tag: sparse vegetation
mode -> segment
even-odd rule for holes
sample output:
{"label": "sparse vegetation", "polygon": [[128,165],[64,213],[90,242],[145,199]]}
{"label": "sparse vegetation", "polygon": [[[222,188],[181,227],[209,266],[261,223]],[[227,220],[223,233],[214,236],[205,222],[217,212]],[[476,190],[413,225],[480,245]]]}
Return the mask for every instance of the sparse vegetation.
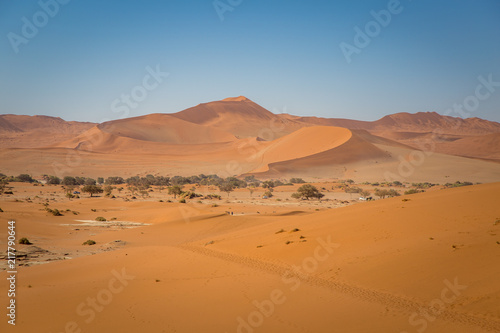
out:
{"label": "sparse vegetation", "polygon": [[97,218],[96,216],[95,221],[99,221],[103,222],[107,221],[107,219],[101,216],[98,217]]}
{"label": "sparse vegetation", "polygon": [[91,198],[94,194],[98,194],[103,192],[103,190],[101,186],[95,185],[85,185],[82,189],[81,191],[87,193],[89,193]]}
{"label": "sparse vegetation", "polygon": [[393,189],[388,189],[390,190],[384,189],[380,189],[376,188],[373,193],[383,199],[386,197],[391,197],[400,196],[400,193]]}
{"label": "sparse vegetation", "polygon": [[92,245],[94,245],[97,243],[93,240],[89,240],[85,241],[82,245],[90,245],[88,246]]}
{"label": "sparse vegetation", "polygon": [[222,192],[226,192],[228,195],[229,198],[230,192],[234,191],[235,187],[231,182],[226,182],[219,185],[219,190]]}
{"label": "sparse vegetation", "polygon": [[301,178],[292,178],[288,181],[293,184],[298,184],[305,183],[305,181]]}
{"label": "sparse vegetation", "polygon": [[168,188],[168,194],[174,196],[174,198],[175,200],[178,194],[179,196],[182,192],[182,186],[178,185],[174,185],[169,187]]}
{"label": "sparse vegetation", "polygon": [[20,239],[19,240],[19,244],[29,245],[33,244],[27,239],[29,238],[23,237]]}
{"label": "sparse vegetation", "polygon": [[465,181],[465,182],[456,181],[455,183],[446,183],[444,186],[447,188],[454,187],[458,187],[467,186],[474,185],[472,184],[474,183]]}
{"label": "sparse vegetation", "polygon": [[411,189],[406,191],[403,193],[406,195],[414,194],[418,193],[425,192],[424,190]]}
{"label": "sparse vegetation", "polygon": [[267,191],[265,193],[264,191],[264,196],[268,198],[274,197],[273,196],[271,189]]}
{"label": "sparse vegetation", "polygon": [[316,198],[319,200],[325,195],[321,193],[320,193],[318,189],[314,186],[309,184],[305,184],[307,185],[302,185],[297,191],[297,192],[292,194],[292,197],[298,199],[304,199],[309,200],[309,198]]}
{"label": "sparse vegetation", "polygon": [[52,209],[48,207],[45,207],[46,211],[50,213],[54,216],[63,216],[63,214],[57,209]]}

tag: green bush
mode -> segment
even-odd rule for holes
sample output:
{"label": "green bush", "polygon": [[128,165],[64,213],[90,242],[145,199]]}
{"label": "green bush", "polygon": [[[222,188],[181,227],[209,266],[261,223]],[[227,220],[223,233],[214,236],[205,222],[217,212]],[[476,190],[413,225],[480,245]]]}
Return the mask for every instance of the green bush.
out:
{"label": "green bush", "polygon": [[24,237],[19,240],[19,244],[31,245],[32,243],[25,237]]}
{"label": "green bush", "polygon": [[101,216],[98,217],[97,216],[95,220],[98,221],[103,221],[103,222],[108,220],[105,219],[107,218],[105,218]]}
{"label": "green bush", "polygon": [[411,189],[406,191],[403,193],[406,195],[414,194],[418,193],[425,192],[424,190]]}
{"label": "green bush", "polygon": [[97,243],[93,240],[89,240],[85,241],[82,245],[94,245]]}
{"label": "green bush", "polygon": [[54,216],[63,216],[63,214],[57,209],[51,209],[47,207],[46,206],[46,211],[50,213]]}

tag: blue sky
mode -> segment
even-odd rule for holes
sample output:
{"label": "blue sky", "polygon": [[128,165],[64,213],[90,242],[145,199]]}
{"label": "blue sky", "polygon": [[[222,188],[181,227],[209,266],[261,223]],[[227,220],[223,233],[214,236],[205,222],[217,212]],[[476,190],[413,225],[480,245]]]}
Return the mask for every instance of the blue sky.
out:
{"label": "blue sky", "polygon": [[[102,1],[52,0],[30,1],[0,1],[0,113],[59,116],[66,120],[101,121],[158,112],[171,113],[202,103],[234,96],[244,95],[275,113],[374,120],[391,113],[429,111],[455,116],[476,117],[500,121],[500,82],[500,55],[500,2],[496,0],[461,1],[443,0],[360,1],[222,0],[217,2],[219,13],[211,0],[139,1]],[[356,46],[357,52],[346,57],[340,45]],[[465,112],[450,111],[453,105],[469,103]],[[356,45],[356,27],[369,37],[369,43],[358,36]],[[158,69],[162,73],[156,82],[149,73]],[[133,92],[135,97],[126,104],[122,97]],[[372,11],[381,15],[383,25],[374,19]],[[484,80],[494,82],[485,88]],[[29,31],[32,24],[38,31]],[[479,88],[481,98],[475,97]]]}

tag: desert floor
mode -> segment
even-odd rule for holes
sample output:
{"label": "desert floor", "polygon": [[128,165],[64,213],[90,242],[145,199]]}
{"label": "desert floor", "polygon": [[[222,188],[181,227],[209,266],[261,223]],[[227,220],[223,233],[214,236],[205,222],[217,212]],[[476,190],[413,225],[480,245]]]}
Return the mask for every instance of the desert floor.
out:
{"label": "desert floor", "polygon": [[[365,202],[358,200],[359,195],[344,193],[333,181],[316,184],[326,195],[323,201],[298,201],[289,197],[298,185],[277,187],[271,199],[262,199],[262,188],[252,193],[244,189],[222,195],[222,200],[191,200],[182,205],[157,187],[144,198],[124,190],[113,192],[118,198],[90,197],[85,193],[80,199],[67,199],[61,186],[34,186],[30,184],[12,183],[14,194],[0,197],[2,224],[0,231],[0,253],[7,248],[7,221],[16,220],[16,238],[27,237],[34,245],[17,245],[16,326],[7,325],[7,284],[6,260],[2,260],[0,275],[2,319],[1,332],[404,332],[450,332],[459,333],[500,331],[500,208],[498,204],[500,182],[447,189],[436,186],[422,193]],[[63,212],[63,216],[53,216],[45,210],[46,204]],[[214,188],[198,187],[195,192],[202,194],[219,193]],[[107,222],[95,222],[97,216],[106,217]],[[90,239],[97,243],[91,246],[81,244]],[[373,191],[372,185],[360,186]]]}

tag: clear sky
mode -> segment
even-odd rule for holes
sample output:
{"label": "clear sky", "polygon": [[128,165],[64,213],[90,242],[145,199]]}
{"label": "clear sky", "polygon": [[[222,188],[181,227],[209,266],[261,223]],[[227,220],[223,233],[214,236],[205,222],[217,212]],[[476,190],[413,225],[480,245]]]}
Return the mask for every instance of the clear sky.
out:
{"label": "clear sky", "polygon": [[172,113],[205,102],[243,95],[275,113],[374,120],[390,113],[432,111],[444,114],[455,104],[468,103],[464,112],[448,112],[452,116],[468,116],[500,121],[500,0],[417,0],[385,1],[328,0],[304,1],[282,0],[164,0],[153,1],[25,0],[21,1],[0,1],[0,113],[59,116],[64,119],[95,122],[151,113]]}

